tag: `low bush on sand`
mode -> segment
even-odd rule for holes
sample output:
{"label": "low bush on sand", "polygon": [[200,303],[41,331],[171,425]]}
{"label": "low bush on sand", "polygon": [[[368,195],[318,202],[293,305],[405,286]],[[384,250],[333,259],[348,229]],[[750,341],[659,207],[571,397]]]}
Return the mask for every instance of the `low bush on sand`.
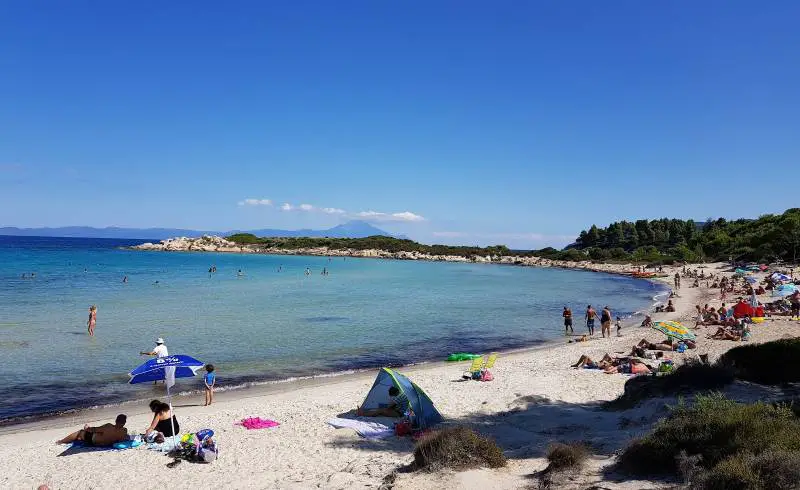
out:
{"label": "low bush on sand", "polygon": [[433,471],[443,468],[459,469],[457,470],[479,467],[499,468],[506,465],[507,461],[502,451],[492,439],[478,434],[470,428],[463,426],[442,429],[423,436],[418,442],[414,451],[414,469]]}
{"label": "low bush on sand", "polygon": [[614,400],[606,404],[606,409],[621,410],[631,408],[644,399],[679,394],[704,391],[718,390],[734,381],[733,371],[723,366],[703,364],[695,361],[690,361],[678,367],[670,374],[659,376],[636,376],[626,381],[624,393]]}
{"label": "low bush on sand", "polygon": [[618,462],[619,469],[630,474],[644,476],[676,474],[684,468],[680,461],[692,457],[695,462],[693,474],[688,476],[692,488],[711,490],[722,489],[793,489],[800,479],[800,422],[789,406],[760,403],[741,404],[728,400],[720,394],[698,396],[693,407],[677,406],[668,418],[658,423],[652,433],[632,443],[621,455]]}
{"label": "low bush on sand", "polygon": [[730,369],[737,379],[763,384],[774,385],[800,381],[800,368],[794,369],[800,356],[800,337],[790,339],[783,339],[755,345],[742,345],[734,348],[723,354],[717,362],[717,365]]}
{"label": "low bush on sand", "polygon": [[549,463],[548,469],[552,471],[561,471],[569,469],[578,469],[583,465],[589,454],[589,451],[585,444],[577,442],[575,443],[554,443],[549,446],[547,452],[547,459]]}

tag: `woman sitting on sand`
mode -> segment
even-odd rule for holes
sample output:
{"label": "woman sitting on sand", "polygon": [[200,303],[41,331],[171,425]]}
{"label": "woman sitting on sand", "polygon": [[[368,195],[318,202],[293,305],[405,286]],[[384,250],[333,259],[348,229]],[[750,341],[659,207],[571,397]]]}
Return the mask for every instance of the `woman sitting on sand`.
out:
{"label": "woman sitting on sand", "polygon": [[644,327],[652,327],[653,324],[652,319],[650,315],[646,315],[644,320],[642,321],[641,326]]}
{"label": "woman sitting on sand", "polygon": [[695,319],[696,325],[695,323],[695,328],[698,328],[700,326],[706,325],[706,322],[704,313],[701,308],[700,305],[696,305],[696,315]]}
{"label": "woman sitting on sand", "polygon": [[675,308],[672,302],[672,300],[668,300],[668,304],[667,305],[664,309],[665,312],[675,312]]}
{"label": "woman sitting on sand", "polygon": [[148,441],[160,443],[164,441],[166,437],[171,437],[180,433],[180,426],[169,405],[158,400],[152,400],[149,405],[150,409],[154,414],[151,424],[145,431],[145,437]]}

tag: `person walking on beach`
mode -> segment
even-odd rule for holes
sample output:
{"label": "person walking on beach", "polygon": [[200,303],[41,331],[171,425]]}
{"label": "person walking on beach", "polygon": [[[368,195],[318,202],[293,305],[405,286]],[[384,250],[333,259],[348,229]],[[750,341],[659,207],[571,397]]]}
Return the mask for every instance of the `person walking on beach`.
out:
{"label": "person walking on beach", "polygon": [[680,277],[679,273],[676,272],[674,278],[674,285],[676,290],[679,290],[680,288]]}
{"label": "person walking on beach", "polygon": [[609,306],[605,306],[601,314],[601,334],[604,339],[607,333],[610,339],[610,332],[612,317]]}
{"label": "person walking on beach", "polygon": [[96,320],[97,308],[94,304],[89,307],[89,317],[87,322],[88,332],[90,336],[93,336],[96,324]]}
{"label": "person walking on beach", "polygon": [[564,321],[565,331],[565,335],[574,333],[573,326],[572,313],[571,309],[564,305],[564,309],[562,314]]}
{"label": "person walking on beach", "polygon": [[215,368],[212,364],[208,364],[204,367],[207,372],[204,377],[205,393],[205,406],[211,405],[213,401],[213,395],[215,383]]}
{"label": "person walking on beach", "polygon": [[592,337],[594,334],[594,325],[597,314],[595,310],[593,309],[591,305],[588,305],[585,316],[586,320],[586,325],[589,331],[589,333]]}

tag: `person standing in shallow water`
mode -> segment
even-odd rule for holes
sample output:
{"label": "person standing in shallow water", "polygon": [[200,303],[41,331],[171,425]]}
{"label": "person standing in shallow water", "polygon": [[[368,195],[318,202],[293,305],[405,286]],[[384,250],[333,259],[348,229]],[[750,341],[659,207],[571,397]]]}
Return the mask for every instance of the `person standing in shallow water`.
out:
{"label": "person standing in shallow water", "polygon": [[597,314],[595,310],[593,309],[591,305],[588,305],[585,316],[586,320],[586,325],[590,335],[593,336],[594,334],[594,325]]}
{"label": "person standing in shallow water", "polygon": [[565,335],[567,335],[574,332],[573,328],[572,313],[571,309],[564,305],[564,309],[562,314],[564,321],[565,331]]}
{"label": "person standing in shallow water", "polygon": [[90,336],[93,336],[96,324],[96,317],[97,307],[93,304],[89,309],[89,318],[87,322],[88,332]]}

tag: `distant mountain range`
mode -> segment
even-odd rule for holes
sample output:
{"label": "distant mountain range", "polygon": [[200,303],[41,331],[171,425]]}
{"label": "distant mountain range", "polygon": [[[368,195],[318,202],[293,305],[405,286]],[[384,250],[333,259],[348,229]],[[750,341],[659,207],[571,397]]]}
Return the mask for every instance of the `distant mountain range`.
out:
{"label": "distant mountain range", "polygon": [[[164,228],[130,228],[112,227],[100,228],[76,226],[51,228],[32,228],[0,227],[0,235],[17,236],[72,237],[92,238],[141,239],[160,240],[179,236],[190,237],[198,237],[204,235],[227,236],[236,233],[251,233],[260,237],[319,237],[342,238],[361,238],[378,235],[387,236],[395,236],[366,222],[362,221],[350,221],[329,229],[321,230],[304,229],[298,230],[265,229],[249,230],[210,231]],[[396,236],[398,238],[407,238],[404,236]]]}

